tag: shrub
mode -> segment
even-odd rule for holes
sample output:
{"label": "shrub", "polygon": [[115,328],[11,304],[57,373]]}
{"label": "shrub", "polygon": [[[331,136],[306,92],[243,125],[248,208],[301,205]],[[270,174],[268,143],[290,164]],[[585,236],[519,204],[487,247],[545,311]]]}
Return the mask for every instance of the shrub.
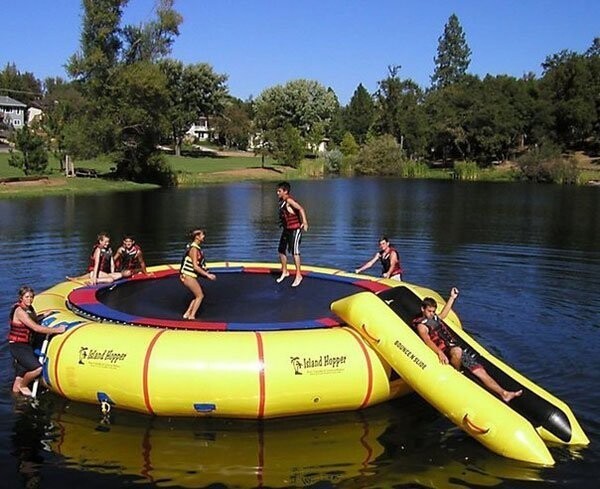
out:
{"label": "shrub", "polygon": [[479,169],[476,162],[472,161],[463,161],[459,162],[454,162],[454,177],[459,180],[476,180],[479,175]]}
{"label": "shrub", "polygon": [[574,184],[578,182],[580,172],[575,159],[562,157],[558,148],[551,145],[546,145],[534,149],[525,154],[518,161],[519,167],[525,179],[537,182],[544,183]]}
{"label": "shrub", "polygon": [[404,178],[422,178],[426,177],[429,171],[428,166],[424,162],[412,160],[407,160],[403,162],[401,169],[401,176]]}
{"label": "shrub", "polygon": [[48,154],[46,149],[44,140],[39,136],[35,134],[26,127],[14,132],[14,138],[15,146],[18,152],[11,150],[8,161],[9,165],[21,169],[25,175],[40,174],[46,173],[48,165]]}
{"label": "shrub", "polygon": [[330,151],[325,152],[324,156],[325,164],[325,169],[326,173],[331,174],[339,174],[343,163],[344,155],[339,149],[335,149]]}
{"label": "shrub", "polygon": [[387,134],[370,139],[361,149],[357,156],[356,160],[355,169],[357,173],[365,175],[400,175],[404,159],[402,151],[396,140],[393,136]]}

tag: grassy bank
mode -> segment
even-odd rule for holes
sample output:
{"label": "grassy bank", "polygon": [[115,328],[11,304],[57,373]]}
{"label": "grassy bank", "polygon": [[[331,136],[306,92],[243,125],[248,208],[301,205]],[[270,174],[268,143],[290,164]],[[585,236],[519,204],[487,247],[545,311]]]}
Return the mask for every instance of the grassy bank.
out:
{"label": "grassy bank", "polygon": [[[166,159],[176,175],[180,186],[196,186],[204,184],[234,182],[252,180],[273,181],[322,178],[324,174],[324,162],[320,159],[304,160],[298,169],[277,165],[274,160],[266,159],[263,163],[261,158],[245,153],[232,153],[219,156],[202,156],[198,157],[166,155]],[[114,164],[108,157],[75,162],[75,167],[94,169],[101,178],[67,178],[61,173],[58,161],[54,157],[49,160],[48,175],[34,181],[0,182],[0,198],[74,194],[90,194],[119,191],[132,191],[156,188],[154,185],[120,181],[108,178],[112,171]],[[515,168],[509,165],[502,165],[479,170],[469,179],[481,181],[513,181],[517,178]],[[23,173],[18,169],[8,165],[8,153],[0,153],[0,180],[23,177]],[[451,179],[457,177],[457,172],[450,169],[429,168],[420,178],[437,179]],[[581,183],[593,180],[600,180],[600,171],[593,166],[587,166],[582,172]]]}

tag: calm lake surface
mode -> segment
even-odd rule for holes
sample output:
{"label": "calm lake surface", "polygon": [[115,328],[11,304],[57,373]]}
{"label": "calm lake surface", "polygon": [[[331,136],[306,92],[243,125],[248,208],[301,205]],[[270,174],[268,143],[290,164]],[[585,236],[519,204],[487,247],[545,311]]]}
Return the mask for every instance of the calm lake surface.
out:
{"label": "calm lake surface", "polygon": [[[343,179],[292,183],[292,193],[306,208],[310,226],[301,246],[305,264],[352,270],[374,255],[380,235],[387,234],[401,253],[406,280],[437,290],[445,297],[453,285],[462,291],[455,307],[466,329],[485,346],[530,379],[570,405],[591,441],[589,448],[550,447],[557,464],[552,468],[539,468],[499,457],[469,438],[415,395],[359,412],[270,420],[262,422],[222,420],[154,418],[115,410],[110,424],[103,422],[99,407],[70,402],[45,392],[36,405],[10,394],[13,372],[4,323],[0,344],[0,488],[58,488],[182,487],[239,488],[265,487],[366,488],[413,487],[449,488],[472,487],[527,488],[540,487],[598,487],[600,469],[600,189],[516,184],[465,183],[384,179]],[[276,247],[279,235],[274,183],[241,183],[201,188],[90,196],[0,200],[0,317],[7,318],[19,285],[30,284],[39,292],[86,268],[91,247],[99,230],[109,230],[116,246],[124,233],[133,233],[144,249],[148,265],[179,262],[189,229],[198,225],[207,228],[206,254],[209,261],[277,261]]]}

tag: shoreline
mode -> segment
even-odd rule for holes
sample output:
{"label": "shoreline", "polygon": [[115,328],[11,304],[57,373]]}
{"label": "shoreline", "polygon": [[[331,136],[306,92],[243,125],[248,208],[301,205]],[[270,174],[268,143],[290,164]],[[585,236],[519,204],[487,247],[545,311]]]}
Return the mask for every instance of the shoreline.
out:
{"label": "shoreline", "polygon": [[[67,177],[56,175],[43,175],[38,177],[27,176],[21,177],[11,177],[0,179],[0,199],[27,198],[53,195],[85,195],[101,193],[160,189],[160,185],[152,184],[141,184],[129,181],[107,179],[102,177],[98,178]],[[204,185],[253,181],[273,182],[273,181],[306,179],[311,180],[317,180],[325,178],[339,178],[339,176],[328,177],[321,171],[304,171],[298,169],[271,164],[264,167],[246,167],[194,173],[188,172],[177,172],[178,185],[174,188],[191,188]],[[472,180],[453,180],[452,170],[447,169],[436,169],[422,179],[441,180],[489,182],[519,182],[507,171],[479,174],[477,178]],[[587,181],[579,186],[600,186],[600,172],[590,176]],[[349,178],[362,178],[349,176]]]}

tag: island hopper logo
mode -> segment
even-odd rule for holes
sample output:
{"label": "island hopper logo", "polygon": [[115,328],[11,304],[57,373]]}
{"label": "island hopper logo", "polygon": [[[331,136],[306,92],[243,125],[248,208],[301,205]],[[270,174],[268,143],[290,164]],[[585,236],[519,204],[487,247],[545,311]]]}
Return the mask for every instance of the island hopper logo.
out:
{"label": "island hopper logo", "polygon": [[78,358],[78,365],[89,365],[98,366],[104,368],[116,368],[127,358],[127,353],[116,351],[112,349],[103,349],[101,350],[90,348],[86,346],[80,346]]}
{"label": "island hopper logo", "polygon": [[347,363],[347,357],[343,355],[332,355],[327,354],[313,357],[307,357],[293,356],[289,358],[295,375],[312,374],[326,374],[337,373],[343,370]]}

